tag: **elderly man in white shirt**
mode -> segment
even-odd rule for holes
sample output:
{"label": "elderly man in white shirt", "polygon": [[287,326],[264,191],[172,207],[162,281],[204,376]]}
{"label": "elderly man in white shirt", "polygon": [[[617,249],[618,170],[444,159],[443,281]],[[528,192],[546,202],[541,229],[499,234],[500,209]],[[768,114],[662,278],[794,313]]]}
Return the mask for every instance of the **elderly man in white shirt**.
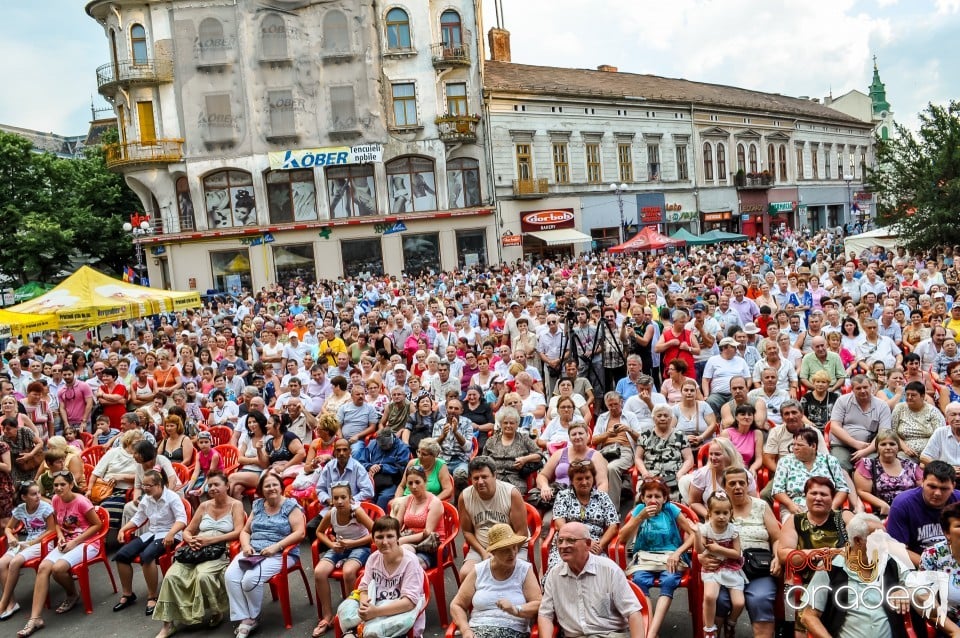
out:
{"label": "elderly man in white shirt", "polygon": [[652,377],[643,373],[636,381],[637,393],[629,398],[624,405],[624,412],[631,413],[636,417],[638,426],[641,432],[646,432],[654,427],[652,411],[657,405],[669,405],[666,397],[654,390]]}
{"label": "elderly man in white shirt", "polygon": [[883,362],[886,369],[890,369],[902,363],[902,353],[899,347],[888,337],[879,334],[877,320],[867,317],[862,323],[865,333],[865,339],[857,346],[855,355],[858,362],[865,367],[869,369],[872,364],[878,361]]}

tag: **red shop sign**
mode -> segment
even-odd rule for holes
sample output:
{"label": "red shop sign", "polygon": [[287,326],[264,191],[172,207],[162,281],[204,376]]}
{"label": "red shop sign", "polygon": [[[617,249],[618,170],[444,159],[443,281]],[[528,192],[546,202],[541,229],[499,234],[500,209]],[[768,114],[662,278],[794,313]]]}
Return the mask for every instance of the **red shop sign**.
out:
{"label": "red shop sign", "polygon": [[575,224],[575,216],[572,208],[566,209],[556,209],[528,212],[521,215],[521,230],[524,232],[534,232],[566,228],[574,228]]}

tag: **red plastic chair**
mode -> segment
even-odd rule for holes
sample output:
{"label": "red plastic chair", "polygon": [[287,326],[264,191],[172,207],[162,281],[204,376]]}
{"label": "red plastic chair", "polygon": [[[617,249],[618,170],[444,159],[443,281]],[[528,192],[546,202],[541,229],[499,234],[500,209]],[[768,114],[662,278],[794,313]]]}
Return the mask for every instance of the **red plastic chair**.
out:
{"label": "red plastic chair", "polygon": [[829,419],[825,425],[823,432],[824,441],[829,453],[830,447],[830,441],[831,423]]}
{"label": "red plastic chair", "polygon": [[535,558],[536,554],[535,549],[535,545],[540,537],[542,530],[542,519],[540,513],[534,506],[529,503],[525,503],[528,534],[530,538],[528,542],[527,551],[527,560],[531,565],[538,580],[541,572],[545,567],[545,563],[541,563],[541,568],[539,572]]}
{"label": "red plastic chair", "polygon": [[[82,597],[86,614],[93,614],[93,605],[91,595],[89,568],[96,563],[102,563],[107,571],[114,593],[117,593],[117,587],[106,552],[105,539],[109,531],[110,520],[107,511],[100,507],[94,507],[101,522],[101,530],[94,536],[84,542],[85,547],[99,544],[100,548],[96,555],[91,558],[86,557],[88,551],[84,550],[81,562],[70,570],[71,574],[76,577],[81,597]],[[42,541],[40,558],[36,559],[36,569],[48,554],[48,543]]]}
{"label": "red plastic chair", "polygon": [[[681,577],[680,587],[685,587],[688,591],[688,603],[694,629],[694,635],[698,638],[702,636],[703,625],[702,614],[702,592],[699,562],[696,551],[691,551],[691,564]],[[617,562],[625,570],[627,566],[627,546],[615,539],[608,548],[609,557]],[[681,511],[683,515],[695,525],[700,522],[699,516],[688,506],[684,504],[673,502]],[[623,526],[632,518],[630,514],[623,520]],[[654,586],[658,587],[660,583],[656,580]]]}
{"label": "red plastic chair", "polygon": [[214,446],[227,445],[231,443],[233,432],[232,428],[220,425],[209,427],[208,431],[211,433]]}
{"label": "red plastic chair", "polygon": [[[374,503],[363,501],[360,504],[362,508],[374,521],[385,516],[384,511]],[[343,570],[337,566],[331,573],[329,578],[339,581],[342,598],[346,599],[347,595],[345,582],[343,576]],[[316,568],[319,563],[321,554],[321,549],[325,552],[327,548],[321,548],[318,540],[314,540],[311,544],[311,553],[314,569]],[[320,600],[317,600],[318,619],[321,612]],[[331,528],[326,531],[328,536],[333,536],[333,530]],[[371,542],[371,550],[375,552],[376,548]],[[314,517],[308,516],[307,521],[311,520]]]}
{"label": "red plastic chair", "polygon": [[472,448],[470,456],[470,460],[474,458],[478,455],[479,451],[479,446],[478,439],[474,437],[472,440]]}
{"label": "red plastic chair", "polygon": [[220,469],[227,477],[238,469],[239,450],[235,446],[228,444],[215,446],[214,449],[220,456]]}
{"label": "red plastic chair", "polygon": [[80,455],[83,462],[95,466],[102,458],[105,455],[106,451],[102,446],[96,445],[87,448],[81,451]]}
{"label": "red plastic chair", "polygon": [[79,432],[79,436],[85,448],[89,448],[93,444],[94,438],[93,434],[85,431]]}
{"label": "red plastic chair", "polygon": [[186,485],[189,481],[192,475],[192,470],[183,464],[176,462],[172,462],[171,464],[181,485],[182,486]]}
{"label": "red plastic chair", "polygon": [[84,474],[86,483],[89,487],[91,481],[92,475],[94,468],[94,466],[88,463],[83,463],[84,470]]}
{"label": "red plastic chair", "polygon": [[268,582],[273,600],[279,600],[286,630],[292,628],[292,620],[289,583],[289,577],[292,572],[298,572],[302,579],[308,603],[312,606],[314,602],[307,576],[303,568],[303,559],[299,557],[292,566],[287,565],[290,552],[300,545],[291,545],[284,549],[282,556],[282,567],[280,572],[271,578]]}
{"label": "red plastic chair", "polygon": [[209,408],[201,407],[200,409],[203,419],[205,423],[209,422],[211,412]]}
{"label": "red plastic chair", "polygon": [[651,613],[650,615],[651,604],[648,598],[634,582],[628,578],[628,583],[641,605],[641,614],[644,624],[644,632],[650,627]]}
{"label": "red plastic chair", "polygon": [[698,467],[705,467],[708,463],[709,451],[710,445],[706,444],[701,446],[697,454],[697,463]]}
{"label": "red plastic chair", "polygon": [[454,563],[455,553],[455,539],[461,530],[458,509],[450,503],[443,500],[443,517],[445,536],[437,551],[436,567],[425,570],[426,580],[433,587],[435,600],[437,601],[438,614],[441,625],[446,625],[448,621],[447,614],[448,610],[446,600],[444,570],[448,568],[452,570],[458,587],[461,583],[458,566]]}
{"label": "red plastic chair", "polygon": [[[424,614],[426,609],[430,602],[430,589],[428,577],[425,575],[423,582],[423,588],[425,600],[420,614]],[[334,632],[335,638],[343,638],[344,633],[340,625],[339,617],[335,615],[334,618]],[[413,629],[412,629],[406,633],[407,638],[414,638]],[[442,610],[444,603],[438,601],[438,607]]]}

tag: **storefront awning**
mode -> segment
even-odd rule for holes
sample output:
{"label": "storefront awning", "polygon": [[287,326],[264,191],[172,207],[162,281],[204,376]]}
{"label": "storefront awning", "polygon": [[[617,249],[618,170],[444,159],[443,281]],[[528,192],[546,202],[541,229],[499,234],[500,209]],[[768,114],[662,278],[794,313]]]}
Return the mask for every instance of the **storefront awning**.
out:
{"label": "storefront awning", "polygon": [[589,243],[593,241],[592,237],[574,229],[559,229],[555,230],[532,232],[528,232],[525,234],[535,237],[539,239],[548,245],[560,245]]}

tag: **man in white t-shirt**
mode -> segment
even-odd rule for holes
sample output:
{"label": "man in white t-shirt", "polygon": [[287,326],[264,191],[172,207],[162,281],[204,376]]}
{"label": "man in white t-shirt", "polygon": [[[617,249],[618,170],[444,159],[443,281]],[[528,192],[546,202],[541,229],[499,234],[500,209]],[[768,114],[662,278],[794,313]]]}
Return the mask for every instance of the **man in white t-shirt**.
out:
{"label": "man in white t-shirt", "polygon": [[730,379],[737,377],[751,378],[751,372],[745,360],[737,355],[737,341],[731,337],[725,337],[719,342],[720,354],[712,356],[707,362],[703,372],[702,389],[707,402],[718,416],[722,406],[732,398],[729,387]]}
{"label": "man in white t-shirt", "polygon": [[641,431],[646,432],[654,427],[652,411],[656,405],[668,405],[666,397],[654,390],[652,377],[642,373],[636,382],[637,393],[629,398],[624,405],[624,412],[632,413],[636,417],[638,425]]}

